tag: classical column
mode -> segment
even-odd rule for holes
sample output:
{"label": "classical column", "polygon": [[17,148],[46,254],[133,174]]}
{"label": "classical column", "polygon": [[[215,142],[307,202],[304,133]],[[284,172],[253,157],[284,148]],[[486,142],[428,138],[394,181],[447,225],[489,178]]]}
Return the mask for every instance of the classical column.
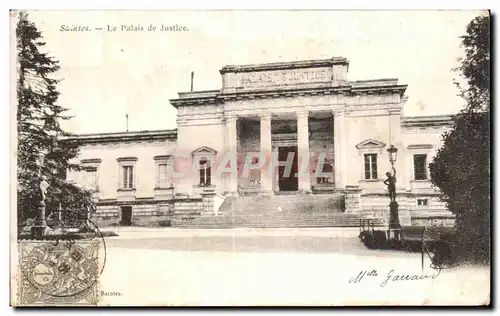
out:
{"label": "classical column", "polygon": [[270,163],[272,151],[271,130],[271,114],[267,113],[260,115],[260,151],[262,155],[266,157],[266,163],[262,166],[261,171],[261,188],[264,192],[269,193],[273,193],[273,187],[272,174],[275,172],[271,172],[270,167]]}
{"label": "classical column", "polygon": [[237,159],[237,117],[233,115],[229,116],[226,116],[225,120],[226,122],[226,126],[227,144],[226,142],[227,153],[231,158],[231,172],[226,176],[227,181],[226,190],[228,195],[234,196],[238,195],[238,182]]}
{"label": "classical column", "polygon": [[296,113],[297,117],[297,135],[298,157],[298,185],[299,193],[311,193],[311,185],[309,167],[310,152],[309,145],[309,140],[308,111],[301,111]]}
{"label": "classical column", "polygon": [[346,145],[345,134],[345,117],[343,111],[334,111],[334,149],[335,165],[334,169],[335,175],[335,189],[344,189],[346,185],[347,179],[347,172],[345,164]]}

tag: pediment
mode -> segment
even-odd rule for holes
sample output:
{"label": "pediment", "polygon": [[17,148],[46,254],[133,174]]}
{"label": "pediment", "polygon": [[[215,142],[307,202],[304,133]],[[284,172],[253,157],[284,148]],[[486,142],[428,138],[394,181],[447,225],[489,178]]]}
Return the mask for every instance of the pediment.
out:
{"label": "pediment", "polygon": [[356,145],[356,148],[360,149],[369,148],[383,148],[387,145],[385,143],[372,139],[368,139],[366,140],[361,142]]}
{"label": "pediment", "polygon": [[218,152],[217,151],[213,149],[206,146],[204,146],[197,149],[192,152],[192,155],[214,155]]}
{"label": "pediment", "polygon": [[168,160],[173,156],[171,155],[156,155],[158,156],[154,156],[153,158],[155,161],[159,161]]}
{"label": "pediment", "polygon": [[413,144],[406,147],[410,150],[425,149],[432,149],[433,147],[433,145],[431,144]]}

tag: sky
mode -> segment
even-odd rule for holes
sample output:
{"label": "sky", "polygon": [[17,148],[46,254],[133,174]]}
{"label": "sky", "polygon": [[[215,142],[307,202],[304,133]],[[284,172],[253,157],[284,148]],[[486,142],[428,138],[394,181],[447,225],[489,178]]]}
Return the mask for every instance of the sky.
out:
{"label": "sky", "polygon": [[[190,90],[190,72],[195,71],[194,90],[221,89],[220,70],[224,65],[231,65],[343,57],[350,61],[348,80],[358,80],[384,78],[399,78],[399,83],[408,85],[406,94],[409,98],[404,109],[404,116],[435,115],[457,113],[464,105],[452,80],[459,75],[451,70],[458,65],[457,58],[463,55],[459,37],[464,34],[467,23],[482,12],[475,11],[30,11],[29,17],[41,31],[46,45],[44,50],[60,62],[61,69],[56,76],[63,80],[59,85],[60,96],[59,101],[74,117],[62,126],[70,133],[85,133],[122,132],[126,130],[125,114],[129,116],[128,127],[130,131],[176,128],[176,109],[170,105],[169,99],[176,98],[178,92]],[[186,27],[187,31],[171,32],[160,31],[162,25]],[[88,26],[92,31],[62,31],[77,26]],[[124,25],[129,31],[107,31],[114,27],[121,30]],[[155,31],[147,31],[150,25],[157,27]],[[144,31],[129,30],[141,27]]]}

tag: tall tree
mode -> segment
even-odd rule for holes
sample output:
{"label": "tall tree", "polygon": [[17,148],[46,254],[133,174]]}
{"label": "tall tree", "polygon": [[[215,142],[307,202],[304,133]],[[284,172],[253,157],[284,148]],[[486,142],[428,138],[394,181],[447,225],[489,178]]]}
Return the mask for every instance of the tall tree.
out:
{"label": "tall tree", "polygon": [[459,72],[464,85],[457,84],[460,90],[460,95],[466,100],[466,106],[455,118],[454,126],[451,130],[443,135],[444,145],[440,149],[430,165],[431,180],[433,184],[439,187],[444,196],[450,211],[456,215],[456,224],[458,232],[456,240],[459,259],[470,261],[490,262],[490,116],[490,15],[481,15],[472,20],[466,27],[466,34],[460,38],[465,49],[465,57],[459,60],[459,65],[455,70]]}
{"label": "tall tree", "polygon": [[491,21],[489,15],[485,14],[473,19],[466,27],[466,34],[461,37],[462,45],[465,50],[465,56],[459,59],[459,66],[454,70],[459,72],[460,78],[465,82],[461,85],[458,80],[455,84],[459,87],[460,95],[467,101],[465,111],[470,112],[481,112],[485,113],[489,112],[490,102],[490,71],[491,67],[490,62],[490,25]]}
{"label": "tall tree", "polygon": [[[65,174],[68,169],[78,170],[80,166],[69,162],[78,155],[78,144],[63,140],[68,135],[61,127],[60,122],[71,118],[63,114],[68,110],[57,103],[59,95],[57,88],[58,80],[52,76],[60,69],[58,62],[41,50],[45,44],[42,39],[42,35],[33,22],[29,22],[27,13],[20,12],[16,30],[18,78],[17,87],[17,132],[18,136],[17,157],[17,184],[18,222],[22,223],[25,219],[35,217],[36,206],[40,198],[39,184],[42,176],[46,177],[50,185],[47,194],[47,207],[48,213],[60,205],[64,207],[76,207],[89,197],[89,192],[79,188],[65,181]],[[44,155],[43,166],[39,168],[37,162]]]}

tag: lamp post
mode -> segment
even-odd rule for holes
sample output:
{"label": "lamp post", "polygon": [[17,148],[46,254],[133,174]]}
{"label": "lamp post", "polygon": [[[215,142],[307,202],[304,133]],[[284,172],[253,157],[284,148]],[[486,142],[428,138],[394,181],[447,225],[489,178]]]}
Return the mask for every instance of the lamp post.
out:
{"label": "lamp post", "polygon": [[392,174],[388,172],[387,174],[387,180],[385,180],[385,183],[388,187],[389,194],[391,201],[389,205],[390,209],[389,232],[392,232],[391,236],[398,240],[400,236],[401,226],[399,221],[398,210],[398,204],[396,201],[396,171],[394,165],[397,159],[397,155],[398,149],[392,145],[387,149],[389,156],[389,160],[391,164],[392,170]]}
{"label": "lamp post", "polygon": [[33,239],[41,239],[45,234],[48,228],[45,215],[46,214],[45,207],[45,203],[46,191],[48,187],[48,182],[46,181],[46,177],[42,175],[42,169],[47,152],[43,150],[38,153],[36,160],[36,164],[38,168],[39,189],[40,191],[39,200],[37,204],[37,215],[34,226],[33,225],[31,233]]}

